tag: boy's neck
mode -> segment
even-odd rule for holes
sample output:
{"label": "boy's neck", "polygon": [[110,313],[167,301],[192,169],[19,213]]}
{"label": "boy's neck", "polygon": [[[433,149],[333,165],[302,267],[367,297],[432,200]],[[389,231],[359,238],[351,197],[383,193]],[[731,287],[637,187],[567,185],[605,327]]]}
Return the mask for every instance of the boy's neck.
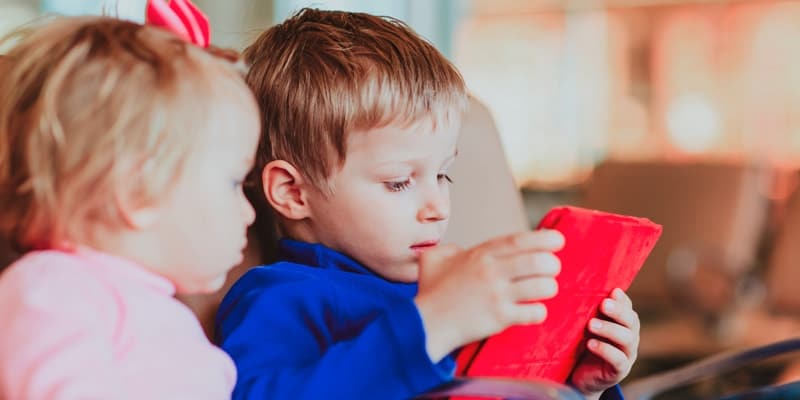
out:
{"label": "boy's neck", "polygon": [[293,220],[283,219],[280,223],[281,236],[286,238],[309,243],[320,243],[324,245],[318,238],[318,236],[311,226],[310,220],[306,219],[297,221],[298,220]]}

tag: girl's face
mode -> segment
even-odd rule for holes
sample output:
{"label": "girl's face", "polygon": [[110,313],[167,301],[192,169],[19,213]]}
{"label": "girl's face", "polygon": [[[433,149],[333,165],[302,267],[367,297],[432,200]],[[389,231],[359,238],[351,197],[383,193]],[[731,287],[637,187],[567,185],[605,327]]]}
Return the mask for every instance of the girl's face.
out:
{"label": "girl's face", "polygon": [[153,243],[162,255],[157,271],[175,284],[179,293],[212,292],[221,288],[225,281],[227,272],[243,260],[242,253],[247,243],[247,227],[254,221],[255,213],[242,191],[242,182],[252,166],[260,132],[260,126],[257,107],[253,99],[248,96],[248,102],[230,100],[232,96],[225,96],[214,110],[208,125],[204,143],[199,143],[188,160],[183,173],[175,183],[168,199],[159,206],[159,218],[153,227],[158,242]]}

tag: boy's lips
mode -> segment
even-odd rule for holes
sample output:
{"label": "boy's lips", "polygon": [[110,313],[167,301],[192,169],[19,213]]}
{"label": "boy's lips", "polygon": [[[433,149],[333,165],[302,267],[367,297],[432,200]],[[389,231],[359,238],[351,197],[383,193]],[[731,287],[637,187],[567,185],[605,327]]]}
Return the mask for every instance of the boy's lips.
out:
{"label": "boy's lips", "polygon": [[417,254],[419,254],[436,246],[439,244],[439,240],[432,240],[430,241],[425,241],[416,243],[410,246],[410,249],[416,253]]}

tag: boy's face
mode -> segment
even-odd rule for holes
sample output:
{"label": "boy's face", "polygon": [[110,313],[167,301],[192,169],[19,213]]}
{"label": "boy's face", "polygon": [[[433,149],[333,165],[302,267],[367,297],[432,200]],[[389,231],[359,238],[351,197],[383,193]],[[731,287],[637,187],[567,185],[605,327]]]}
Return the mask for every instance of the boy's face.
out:
{"label": "boy's face", "polygon": [[335,192],[327,196],[316,190],[309,194],[308,205],[311,212],[310,223],[314,240],[353,257],[376,273],[391,281],[412,282],[418,279],[418,258],[420,253],[438,244],[447,226],[450,209],[449,186],[447,170],[455,158],[460,121],[441,124],[434,127],[430,120],[424,120],[407,127],[393,125],[365,132],[353,132],[349,134],[346,160],[341,169],[329,177]]}

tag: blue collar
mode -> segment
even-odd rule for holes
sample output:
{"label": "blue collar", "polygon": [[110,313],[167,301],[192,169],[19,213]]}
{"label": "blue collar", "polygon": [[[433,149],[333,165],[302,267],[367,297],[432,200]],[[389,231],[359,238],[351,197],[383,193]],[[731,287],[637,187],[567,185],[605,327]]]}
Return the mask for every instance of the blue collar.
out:
{"label": "blue collar", "polygon": [[406,293],[409,297],[413,297],[416,293],[417,289],[417,283],[392,282],[377,274],[355,260],[346,255],[320,244],[303,242],[291,239],[284,238],[279,240],[278,247],[278,256],[280,260],[301,264],[317,268],[347,272],[362,275],[374,277],[388,284],[395,289]]}

